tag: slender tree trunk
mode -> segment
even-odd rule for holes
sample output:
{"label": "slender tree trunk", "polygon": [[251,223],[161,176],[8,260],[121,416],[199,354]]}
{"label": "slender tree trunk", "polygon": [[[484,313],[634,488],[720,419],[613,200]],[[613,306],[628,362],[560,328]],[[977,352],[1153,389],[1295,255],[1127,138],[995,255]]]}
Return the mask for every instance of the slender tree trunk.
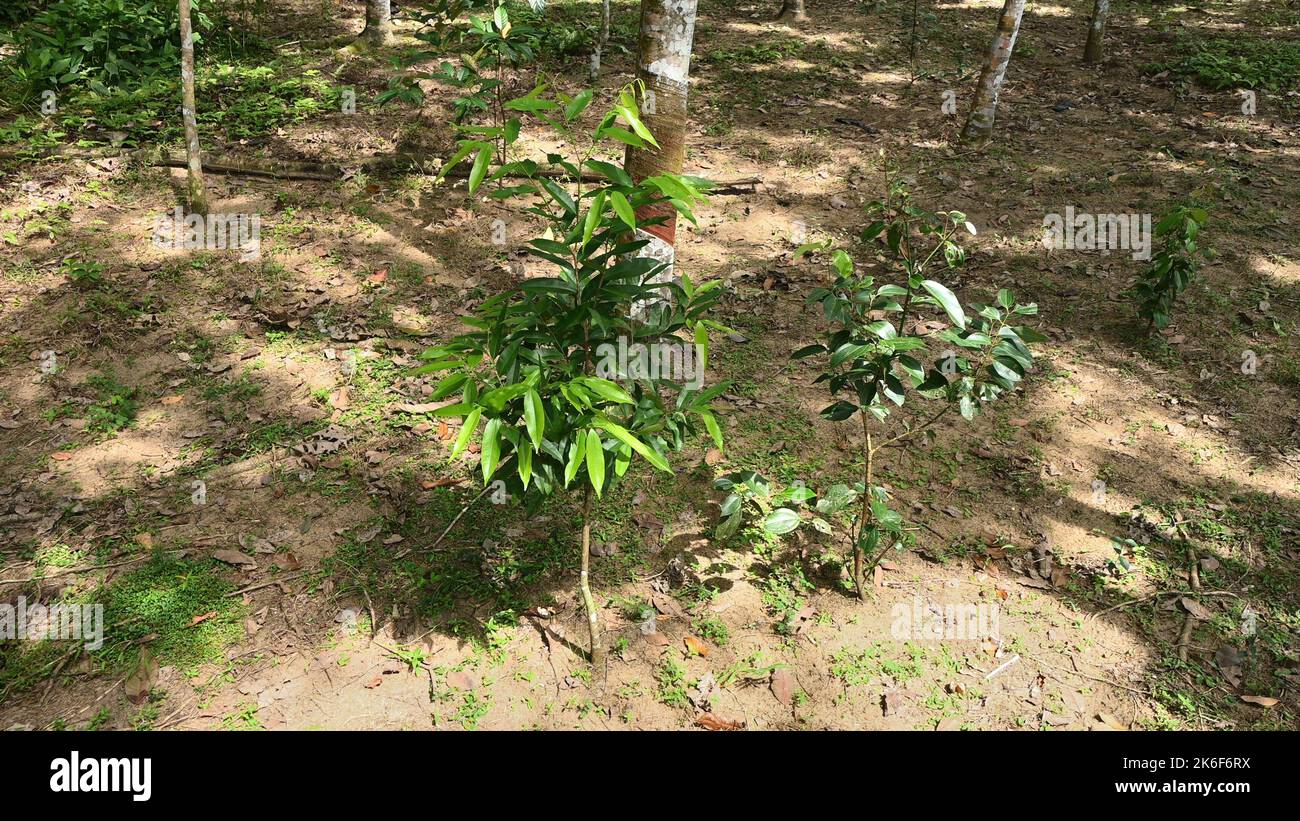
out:
{"label": "slender tree trunk", "polygon": [[602,12],[600,32],[595,51],[591,58],[590,75],[593,82],[597,79],[601,65],[604,49],[609,39],[611,9],[609,0],[602,0]]}
{"label": "slender tree trunk", "polygon": [[994,39],[990,47],[977,85],[975,99],[961,136],[964,143],[985,143],[992,135],[998,97],[1004,80],[1027,0],[1005,0]]}
{"label": "slender tree trunk", "polygon": [[588,619],[589,635],[589,651],[593,672],[593,681],[604,683],[606,664],[597,608],[590,587],[589,575],[590,567],[590,535],[591,531],[590,516],[591,509],[590,486],[585,486],[584,491],[582,544],[580,588]]}
{"label": "slender tree trunk", "polygon": [[780,20],[801,23],[809,21],[805,9],[805,0],[783,0],[781,8],[776,19]]}
{"label": "slender tree trunk", "polygon": [[1109,0],[1096,0],[1089,24],[1088,33],[1083,59],[1084,63],[1096,63],[1101,62],[1103,54],[1103,43],[1109,8]]}
{"label": "slender tree trunk", "polygon": [[391,42],[393,37],[391,22],[391,0],[366,0],[366,25],[358,39],[374,46],[382,46]]}
{"label": "slender tree trunk", "polygon": [[178,13],[181,44],[182,112],[188,164],[188,196],[190,212],[206,215],[208,206],[204,182],[196,118],[193,36],[190,11],[190,0],[179,0]]}
{"label": "slender tree trunk", "polygon": [[[698,0],[642,0],[639,25],[637,77],[645,84],[650,105],[642,113],[644,122],[659,144],[659,148],[648,147],[644,150],[628,147],[625,157],[625,170],[637,181],[663,172],[682,173],[684,160],[689,70]],[[640,220],[662,215],[668,217],[665,222],[637,230],[637,238],[649,240],[649,244],[638,253],[667,263],[657,281],[671,280],[675,251],[676,213],[670,204],[638,208],[636,216]]]}

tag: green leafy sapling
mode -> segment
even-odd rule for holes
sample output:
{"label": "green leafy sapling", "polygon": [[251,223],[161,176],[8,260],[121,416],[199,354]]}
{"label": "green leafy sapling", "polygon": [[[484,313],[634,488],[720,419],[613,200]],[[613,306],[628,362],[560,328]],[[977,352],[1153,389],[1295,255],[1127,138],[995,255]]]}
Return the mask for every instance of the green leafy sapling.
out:
{"label": "green leafy sapling", "polygon": [[[900,445],[935,423],[954,408],[968,421],[984,406],[1016,387],[1034,361],[1028,345],[1043,339],[1036,331],[1010,323],[1037,312],[1036,304],[1018,304],[1009,290],[999,290],[994,304],[964,307],[950,289],[928,275],[936,261],[951,270],[962,266],[966,255],[954,239],[960,230],[975,231],[962,212],[930,213],[911,204],[902,185],[893,183],[888,200],[868,206],[874,219],[863,233],[864,240],[881,242],[906,274],[906,284],[877,283],[872,276],[859,273],[852,258],[840,249],[831,256],[835,282],[810,292],[809,304],[818,304],[831,327],[824,342],[798,349],[792,357],[824,356],[825,369],[815,383],[826,384],[835,401],[820,412],[825,419],[838,422],[857,417],[862,427],[863,480],[851,487],[840,486],[827,493],[829,512],[853,503],[859,510],[850,527],[853,583],[861,598],[865,576],[890,550],[902,548],[909,541],[901,515],[889,507],[889,492],[874,482],[875,457],[883,448]],[[911,396],[941,404],[939,411],[893,435],[872,426],[889,423],[892,412],[903,407]],[[929,308],[941,309],[948,323],[922,321],[915,314]],[[934,340],[955,346],[926,367]]]}
{"label": "green leafy sapling", "polygon": [[[505,107],[506,71],[536,61],[537,34],[532,28],[513,24],[504,5],[498,5],[487,15],[470,14],[465,27],[448,30],[449,21],[446,15],[457,15],[472,8],[472,3],[456,2],[450,3],[438,2],[431,8],[415,15],[425,26],[415,35],[436,48],[410,56],[411,61],[434,60],[453,37],[458,37],[461,47],[470,46],[459,53],[459,66],[443,59],[433,72],[410,73],[391,79],[388,88],[376,98],[381,105],[394,101],[416,104],[424,97],[417,80],[434,79],[465,91],[453,101],[453,122],[464,131],[495,129],[499,162],[504,162],[505,142],[500,132],[507,119]],[[477,113],[488,113],[490,121],[487,127],[465,122]]]}
{"label": "green leafy sapling", "polygon": [[1212,252],[1198,246],[1198,236],[1208,219],[1208,213],[1200,207],[1177,206],[1163,215],[1154,228],[1154,238],[1159,245],[1147,270],[1141,274],[1128,293],[1137,301],[1139,316],[1146,321],[1146,334],[1166,327],[1171,322],[1173,306],[1180,295],[1189,285],[1196,273],[1199,254],[1212,259]]}
{"label": "green leafy sapling", "polygon": [[[523,279],[515,290],[485,299],[465,321],[471,330],[424,352],[420,373],[446,372],[431,396],[436,400],[461,397],[435,414],[464,419],[452,450],[453,459],[479,438],[481,474],[486,485],[501,479],[508,490],[533,507],[544,497],[576,485],[582,487],[581,593],[588,613],[592,664],[603,677],[604,659],[596,606],[589,585],[592,504],[640,458],[664,473],[673,473],[666,454],[706,431],[721,449],[722,431],[709,403],[726,388],[682,381],[675,372],[654,369],[630,375],[610,363],[610,351],[629,344],[688,348],[706,364],[710,321],[704,316],[717,298],[719,283],[652,282],[664,264],[636,254],[647,243],[634,239],[637,207],[665,204],[689,220],[702,195],[693,180],[666,173],[636,183],[617,167],[594,157],[629,140],[652,140],[640,121],[633,88],[624,89],[613,108],[590,133],[576,127],[593,94],[550,96],[540,87],[523,98],[504,102],[505,109],[554,129],[574,156],[549,155],[545,164],[528,158],[489,169],[491,144],[462,146],[448,166],[474,155],[470,190],[508,175],[525,181],[491,192],[498,199],[526,198],[528,212],[546,220],[546,232],[528,244],[527,252],[548,265],[551,275]],[[632,317],[631,305],[663,296],[653,309]],[[583,185],[584,173],[601,181]]]}
{"label": "green leafy sapling", "polygon": [[769,537],[779,537],[796,529],[802,521],[799,512],[785,505],[801,506],[814,499],[816,494],[799,483],[774,494],[770,481],[753,471],[738,471],[714,479],[714,488],[728,493],[721,504],[721,518],[714,535],[720,540],[729,539],[737,533],[747,514],[760,518],[762,531]]}

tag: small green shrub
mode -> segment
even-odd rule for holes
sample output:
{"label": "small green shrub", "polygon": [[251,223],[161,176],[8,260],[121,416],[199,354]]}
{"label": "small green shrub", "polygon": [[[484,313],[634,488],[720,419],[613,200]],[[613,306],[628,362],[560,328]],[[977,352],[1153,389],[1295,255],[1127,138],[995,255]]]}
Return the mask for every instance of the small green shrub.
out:
{"label": "small green shrub", "polygon": [[1211,256],[1198,246],[1197,238],[1208,218],[1207,211],[1198,207],[1177,206],[1165,214],[1155,226],[1153,238],[1160,248],[1153,256],[1150,266],[1127,293],[1138,302],[1138,315],[1146,321],[1148,334],[1154,329],[1162,329],[1169,324],[1174,304],[1193,279],[1198,263],[1198,255]]}

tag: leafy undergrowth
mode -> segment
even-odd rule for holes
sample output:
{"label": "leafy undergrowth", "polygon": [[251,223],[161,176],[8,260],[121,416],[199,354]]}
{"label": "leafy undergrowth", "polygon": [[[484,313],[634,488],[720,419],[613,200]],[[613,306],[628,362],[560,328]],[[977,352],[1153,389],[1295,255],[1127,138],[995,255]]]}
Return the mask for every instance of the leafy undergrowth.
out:
{"label": "leafy undergrowth", "polygon": [[[200,666],[221,661],[227,648],[244,636],[243,616],[246,609],[239,599],[225,595],[234,588],[221,574],[216,561],[179,559],[160,553],[101,588],[67,594],[44,604],[102,608],[102,646],[89,650],[93,638],[86,636],[87,658],[92,668],[109,675],[127,672],[137,660],[139,648],[146,645],[159,665],[174,665],[187,675],[195,675]],[[61,670],[69,657],[67,642],[46,640],[33,642],[6,642],[0,649],[0,692],[7,694],[30,687],[55,670]]]}
{"label": "leafy undergrowth", "polygon": [[1207,88],[1218,91],[1236,89],[1257,89],[1275,92],[1292,91],[1300,87],[1300,42],[1237,33],[1229,36],[1207,38],[1188,36],[1179,40],[1174,48],[1175,57],[1152,65],[1148,69],[1150,73],[1169,71],[1175,76],[1193,80]]}
{"label": "leafy undergrowth", "polygon": [[[536,221],[421,174],[357,175],[337,184],[211,176],[214,192],[264,215],[263,259],[249,263],[224,253],[161,253],[147,245],[153,218],[175,206],[174,179],[163,169],[42,156],[72,140],[176,143],[175,79],[166,75],[115,95],[68,88],[57,114],[5,120],[6,139],[23,150],[1,215],[0,453],[3,579],[44,575],[43,595],[107,605],[108,643],[83,661],[65,645],[3,646],[0,679],[5,717],[42,726],[153,727],[172,698],[187,727],[430,727],[683,727],[710,710],[719,726],[844,728],[1285,728],[1296,721],[1298,508],[1293,425],[1300,339],[1292,219],[1294,147],[1277,113],[1296,77],[1294,46],[1283,37],[1210,35],[1192,16],[1171,60],[1147,31],[1114,25],[1107,39],[1136,56],[1090,74],[1062,61],[1080,46],[1078,16],[1037,14],[1022,34],[987,154],[957,149],[942,92],[964,89],[993,23],[985,6],[935,6],[917,62],[907,60],[906,2],[814,8],[809,27],[773,27],[734,3],[699,23],[687,169],[721,179],[761,174],[765,186],[700,207],[698,229],[679,226],[681,263],[695,281],[724,281],[718,319],[734,331],[709,349],[708,383],[724,382],[725,453],[705,439],[685,443],[671,479],[634,468],[605,494],[594,528],[593,584],[612,659],[607,702],[594,700],[577,584],[579,520],[572,498],[559,497],[531,514],[514,498],[479,500],[433,553],[427,550],[479,488],[480,452],[449,456],[458,428],[429,411],[438,380],[411,374],[419,351],[460,331],[459,316],[515,282],[511,265]],[[941,419],[912,448],[883,452],[874,468],[907,528],[859,602],[846,572],[851,511],[776,537],[748,521],[720,536],[718,478],[749,470],[770,478],[774,492],[826,494],[862,481],[861,436],[820,421],[816,370],[787,359],[825,329],[807,294],[828,284],[824,255],[796,260],[795,230],[842,247],[883,283],[891,258],[861,238],[866,204],[885,190],[882,146],[925,209],[961,209],[978,229],[950,286],[962,299],[991,301],[1002,287],[1041,305],[1042,357],[1001,409],[962,428]],[[373,105],[392,73],[385,54],[342,63],[328,37],[303,38],[302,52],[200,54],[200,126],[213,151],[248,145],[279,160],[381,153],[413,135],[444,145],[452,95],[430,94],[421,108]],[[1125,256],[1043,253],[1040,218],[1070,202],[1116,211],[1208,205],[1205,258],[1163,328],[1148,339],[1127,288],[1147,267]],[[590,3],[564,2],[511,18],[541,30],[539,65],[558,91],[582,88]],[[917,600],[1000,605],[1002,642],[894,636],[892,614]],[[143,705],[112,694],[82,712],[135,665],[141,646],[186,679],[161,681]],[[100,589],[101,572],[55,574],[133,556],[132,535],[148,531],[192,556],[124,567]],[[636,8],[619,2],[602,90],[628,76]],[[204,557],[270,540],[248,572]],[[1220,88],[1266,90],[1253,120]],[[1188,596],[1188,539],[1199,558],[1201,593]],[[339,114],[339,89],[356,88],[358,115]],[[512,93],[530,88],[531,67],[508,75]],[[246,605],[230,590],[265,581]],[[489,242],[499,218],[508,228],[505,246]],[[1191,612],[1200,613],[1184,648],[1179,633]]]}

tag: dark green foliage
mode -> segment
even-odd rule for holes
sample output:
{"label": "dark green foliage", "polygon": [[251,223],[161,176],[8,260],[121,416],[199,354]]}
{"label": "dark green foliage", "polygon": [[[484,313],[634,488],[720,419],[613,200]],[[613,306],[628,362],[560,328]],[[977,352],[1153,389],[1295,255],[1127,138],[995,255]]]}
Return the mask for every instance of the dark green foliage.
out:
{"label": "dark green foliage", "polygon": [[1198,263],[1198,255],[1208,255],[1207,251],[1198,246],[1197,238],[1208,218],[1207,212],[1199,207],[1177,206],[1165,214],[1155,226],[1153,239],[1160,247],[1153,256],[1150,267],[1142,274],[1128,293],[1138,302],[1138,315],[1146,321],[1148,330],[1164,328],[1169,324],[1175,302],[1194,277]]}
{"label": "dark green foliage", "polygon": [[1252,89],[1280,92],[1295,88],[1300,79],[1300,44],[1293,40],[1261,38],[1235,33],[1223,38],[1184,40],[1175,47],[1180,54],[1176,59],[1147,66],[1149,73],[1169,71],[1176,76],[1193,80],[1211,90]]}
{"label": "dark green foliage", "polygon": [[[493,198],[537,197],[526,210],[548,222],[547,234],[529,242],[528,253],[552,267],[554,275],[525,279],[516,290],[486,299],[466,321],[473,330],[425,352],[422,372],[450,371],[433,392],[435,401],[459,393],[461,400],[436,413],[465,419],[452,456],[468,447],[482,421],[481,468],[486,483],[508,464],[502,477],[514,493],[525,494],[531,487],[544,496],[577,480],[601,494],[607,484],[625,473],[635,453],[660,470],[672,473],[664,454],[681,446],[701,422],[721,447],[721,431],[708,403],[726,387],[721,385],[701,390],[657,374],[635,379],[597,372],[602,349],[624,343],[694,344],[702,357],[707,357],[707,327],[719,327],[703,317],[716,298],[717,280],[696,287],[685,274],[676,282],[654,283],[664,263],[634,254],[647,243],[629,233],[650,221],[637,221],[635,210],[646,205],[668,205],[690,220],[692,203],[702,199],[697,182],[668,173],[634,183],[621,169],[591,157],[608,142],[644,145],[653,139],[640,120],[634,92],[626,88],[589,136],[573,128],[592,99],[592,92],[551,97],[540,86],[526,96],[503,103],[503,110],[515,116],[498,127],[461,127],[463,137],[446,170],[470,160],[469,191],[513,175],[524,182],[492,191]],[[519,138],[522,118],[543,121],[576,150],[573,159],[551,154],[545,166],[527,159],[491,167],[497,140],[508,146]],[[592,185],[566,184],[586,171],[601,175],[605,182]],[[634,317],[631,307],[639,303],[651,306]]]}
{"label": "dark green foliage", "polygon": [[[862,507],[854,525],[855,582],[860,586],[861,556],[874,556],[873,565],[889,550],[903,547],[906,541],[902,517],[888,506],[888,492],[873,482],[872,461],[877,450],[916,434],[955,406],[968,421],[985,405],[1017,387],[1034,361],[1028,345],[1044,339],[1037,331],[1008,323],[1038,313],[1036,304],[1018,304],[1009,290],[1000,290],[993,305],[973,304],[965,309],[952,291],[927,275],[932,265],[941,264],[950,270],[964,265],[966,254],[954,239],[960,230],[976,231],[961,212],[932,213],[912,204],[902,183],[891,183],[886,200],[872,203],[867,210],[874,218],[861,236],[865,241],[881,243],[904,272],[904,284],[877,284],[873,276],[857,273],[852,257],[840,249],[831,256],[836,281],[828,287],[813,289],[808,298],[809,305],[819,305],[830,326],[825,342],[796,350],[792,357],[825,356],[826,368],[815,382],[826,385],[835,401],[822,410],[822,417],[837,422],[858,416],[863,428],[864,481],[851,488],[839,485],[828,494],[836,511],[856,502]],[[897,435],[873,440],[870,419],[884,424],[893,410],[903,406],[910,394],[943,403],[938,413]],[[928,334],[913,314],[921,306],[940,308],[950,326]],[[952,345],[955,349],[926,366],[931,339]]]}

